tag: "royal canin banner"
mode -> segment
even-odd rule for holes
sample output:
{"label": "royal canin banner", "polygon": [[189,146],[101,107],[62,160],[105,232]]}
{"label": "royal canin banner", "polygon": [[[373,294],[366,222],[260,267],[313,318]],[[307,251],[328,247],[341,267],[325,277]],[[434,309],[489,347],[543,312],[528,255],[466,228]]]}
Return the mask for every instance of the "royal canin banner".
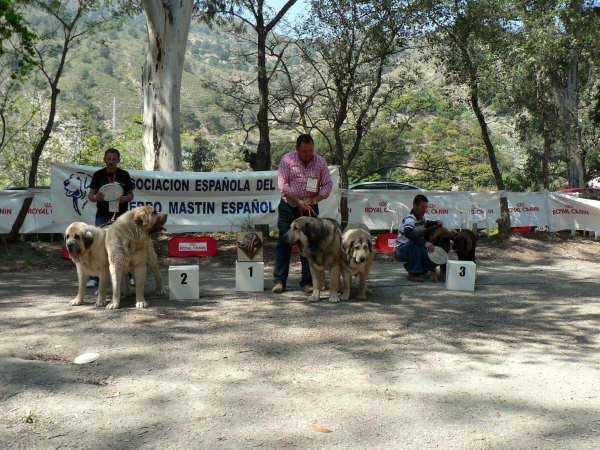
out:
{"label": "royal canin banner", "polygon": [[[156,210],[168,213],[167,231],[175,233],[184,232],[235,231],[247,225],[266,224],[275,227],[280,194],[277,189],[277,171],[224,173],[130,171],[135,187],[135,197],[129,206],[152,205]],[[52,188],[17,191],[0,189],[0,233],[9,233],[24,199],[33,196],[33,201],[22,229],[22,233],[61,233],[73,220],[93,223],[96,210],[95,204],[88,201],[89,185],[93,174],[99,167],[58,164],[52,166]],[[600,232],[600,202],[561,193],[532,192],[520,193],[507,192],[512,227],[548,227],[549,231],[578,230]],[[410,210],[416,191],[395,191],[365,190],[341,191],[337,188],[339,178],[337,168],[331,167],[331,172],[334,183],[334,189],[329,199],[320,204],[321,216],[339,220],[339,201],[341,195],[347,195],[351,223],[362,223],[373,230],[396,230],[399,222]],[[480,228],[494,228],[499,215],[500,194],[496,192],[456,192],[424,191],[429,200],[428,219],[441,221],[449,228],[471,228],[475,223]]]}
{"label": "royal canin banner", "polygon": [[9,233],[25,199],[33,196],[32,203],[30,207],[21,230],[22,233],[62,233],[63,229],[55,228],[53,210],[51,198],[51,193],[49,189],[31,189],[27,190],[0,190],[0,234],[4,234]]}

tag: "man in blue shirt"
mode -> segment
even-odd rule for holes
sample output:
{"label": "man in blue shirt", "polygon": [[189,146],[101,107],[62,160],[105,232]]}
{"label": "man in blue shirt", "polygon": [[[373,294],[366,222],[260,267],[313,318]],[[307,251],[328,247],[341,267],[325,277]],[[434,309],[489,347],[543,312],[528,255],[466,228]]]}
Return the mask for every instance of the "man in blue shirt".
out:
{"label": "man in blue shirt", "polygon": [[404,265],[408,272],[408,280],[420,282],[425,280],[426,272],[435,270],[436,265],[428,259],[428,254],[434,250],[434,246],[431,242],[427,242],[424,236],[426,228],[437,225],[441,225],[441,223],[436,221],[428,221],[424,219],[426,213],[428,208],[428,199],[424,195],[420,194],[413,199],[413,207],[409,215],[404,217],[399,227],[395,251],[395,257],[398,261],[406,263]]}

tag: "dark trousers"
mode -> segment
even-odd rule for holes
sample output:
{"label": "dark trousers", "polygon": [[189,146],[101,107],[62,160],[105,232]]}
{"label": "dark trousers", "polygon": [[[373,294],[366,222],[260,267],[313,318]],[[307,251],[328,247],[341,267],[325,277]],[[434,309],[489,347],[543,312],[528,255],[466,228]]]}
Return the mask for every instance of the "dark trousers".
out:
{"label": "dark trousers", "polygon": [[[287,281],[292,250],[292,248],[286,240],[286,233],[290,230],[291,223],[302,215],[297,207],[293,207],[282,200],[278,207],[278,220],[277,224],[279,235],[276,251],[276,259],[274,271],[274,284],[281,283],[285,288]],[[302,271],[302,275],[300,285],[304,286],[313,284],[308,260],[304,257],[300,256]],[[313,204],[313,208],[318,215],[318,206]]]}
{"label": "dark trousers", "polygon": [[429,271],[434,271],[436,266],[428,257],[428,253],[426,247],[423,245],[418,245],[412,242],[407,242],[396,247],[394,254],[397,261],[405,262],[405,267],[409,274],[419,275],[424,274]]}
{"label": "dark trousers", "polygon": [[[106,216],[107,217],[100,215],[96,215],[95,220],[95,224],[97,227],[101,227],[110,221],[110,217]],[[94,276],[90,276],[89,278],[96,281],[97,284],[99,282],[99,278]]]}

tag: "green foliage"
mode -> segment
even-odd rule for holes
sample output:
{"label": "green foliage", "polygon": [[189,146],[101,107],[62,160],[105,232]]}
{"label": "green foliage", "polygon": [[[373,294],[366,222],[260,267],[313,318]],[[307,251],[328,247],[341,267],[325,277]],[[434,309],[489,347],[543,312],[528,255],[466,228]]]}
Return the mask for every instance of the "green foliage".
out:
{"label": "green foliage", "polygon": [[[33,42],[36,35],[32,32],[25,19],[23,6],[30,2],[24,0],[0,0],[0,58],[7,52],[16,53],[19,59],[26,60],[30,58],[34,55]],[[7,45],[7,43],[12,43],[17,41],[17,46],[12,45]]]}
{"label": "green foliage", "polygon": [[191,145],[183,145],[183,165],[186,170],[197,172],[210,172],[214,170],[216,166],[216,154],[214,146],[207,138],[200,133],[197,133],[193,138]]}

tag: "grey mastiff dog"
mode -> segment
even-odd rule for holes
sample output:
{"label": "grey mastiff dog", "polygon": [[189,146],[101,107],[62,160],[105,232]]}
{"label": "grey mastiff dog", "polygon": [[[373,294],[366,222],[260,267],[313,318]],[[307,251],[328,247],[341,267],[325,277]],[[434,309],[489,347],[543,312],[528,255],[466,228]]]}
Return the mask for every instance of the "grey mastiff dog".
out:
{"label": "grey mastiff dog", "polygon": [[286,238],[289,244],[298,246],[302,255],[308,259],[313,282],[313,292],[309,300],[315,302],[320,300],[320,291],[325,287],[325,271],[330,270],[330,290],[329,301],[335,303],[340,301],[339,287],[340,277],[344,279],[341,300],[348,300],[350,293],[350,279],[351,275],[342,248],[342,235],[338,224],[333,220],[314,217],[300,217],[292,222],[290,229],[286,234]]}

